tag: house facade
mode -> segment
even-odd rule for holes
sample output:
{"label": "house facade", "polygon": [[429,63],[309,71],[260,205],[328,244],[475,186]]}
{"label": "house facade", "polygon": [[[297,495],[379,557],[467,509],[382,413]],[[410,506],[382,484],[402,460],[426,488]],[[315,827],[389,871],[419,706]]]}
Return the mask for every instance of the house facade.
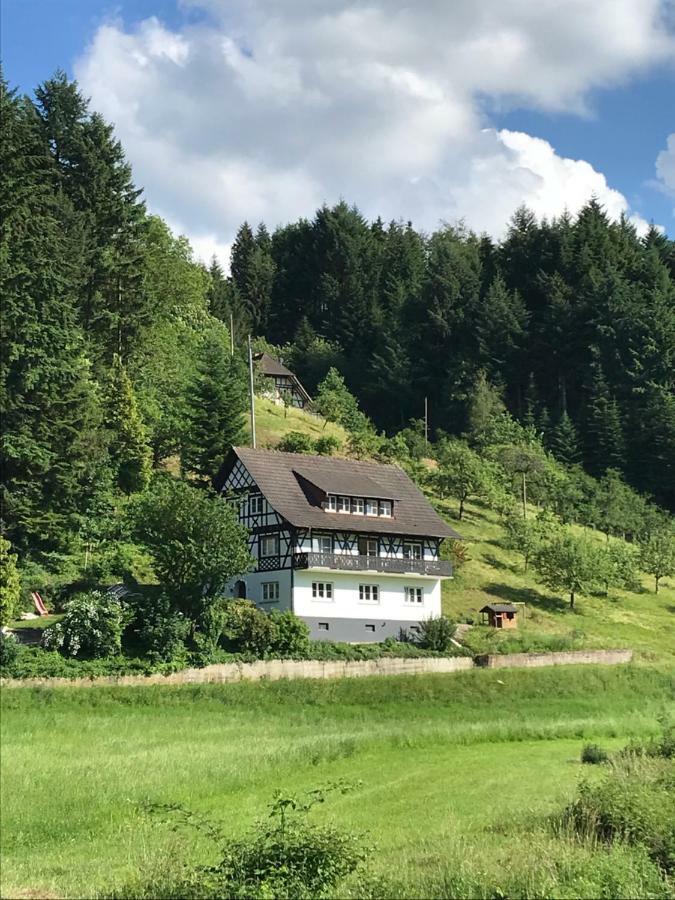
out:
{"label": "house facade", "polygon": [[281,405],[285,402],[296,408],[305,409],[311,402],[311,398],[296,376],[278,360],[263,352],[255,355],[254,360],[258,370],[263,378],[265,386],[263,394]]}
{"label": "house facade", "polygon": [[378,641],[397,636],[402,628],[414,632],[421,620],[441,614],[441,580],[453,576],[450,562],[439,559],[442,539],[460,537],[438,515],[405,473],[398,466],[238,447],[233,449],[216,479],[216,488],[237,510],[240,522],[249,529],[250,548],[256,567],[228,584],[229,595],[249,598],[263,609],[290,609],[308,623],[313,639],[357,642]]}

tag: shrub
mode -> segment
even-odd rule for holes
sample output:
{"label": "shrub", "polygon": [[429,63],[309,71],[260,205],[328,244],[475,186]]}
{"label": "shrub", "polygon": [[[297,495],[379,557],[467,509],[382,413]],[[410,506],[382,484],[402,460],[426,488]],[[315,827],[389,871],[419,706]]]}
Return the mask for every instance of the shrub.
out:
{"label": "shrub", "polygon": [[314,451],[314,447],[311,438],[306,434],[296,431],[291,431],[284,436],[279,443],[277,449],[284,452],[310,454]]}
{"label": "shrub", "polygon": [[69,602],[62,620],[45,629],[42,638],[42,647],[47,650],[55,650],[64,655],[84,659],[93,659],[113,656],[121,652],[121,639],[126,620],[125,608],[118,600],[97,591],[92,591],[78,596]]}
{"label": "shrub", "polygon": [[271,616],[258,609],[251,600],[232,600],[227,603],[223,634],[234,650],[249,652],[261,658],[268,654],[278,640],[278,628]]}
{"label": "shrub", "polygon": [[608,754],[603,748],[596,744],[585,744],[581,753],[581,762],[588,764],[598,764],[606,762],[608,759]]}
{"label": "shrub", "polygon": [[161,896],[213,898],[219,897],[272,899],[321,897],[358,869],[368,856],[368,848],[364,847],[362,836],[328,825],[318,825],[307,820],[307,814],[314,805],[323,803],[327,794],[333,790],[347,791],[350,787],[339,784],[312,791],[302,798],[276,793],[269,816],[255,825],[242,839],[226,840],[217,825],[199,818],[179,805],[150,807],[151,811],[178,815],[183,824],[197,829],[218,844],[219,862],[212,866],[190,868],[184,871],[181,885],[162,885]]}
{"label": "shrub", "polygon": [[419,634],[417,638],[419,645],[427,649],[442,652],[448,649],[455,632],[456,626],[446,617],[442,615],[424,620],[419,623]]}
{"label": "shrub", "polygon": [[327,435],[316,440],[314,444],[314,449],[317,454],[327,456],[331,456],[340,449],[341,443],[335,436]]}
{"label": "shrub", "polygon": [[0,632],[0,670],[6,670],[10,673],[19,653],[19,645],[14,635]]}
{"label": "shrub", "polygon": [[0,626],[10,621],[18,614],[21,595],[21,585],[19,572],[17,568],[17,555],[11,552],[11,543],[0,535]]}
{"label": "shrub", "polygon": [[276,628],[276,633],[271,650],[280,657],[295,658],[306,658],[309,651],[309,629],[305,622],[293,614],[289,609],[283,612],[274,611],[269,615]]}
{"label": "shrub", "polygon": [[133,639],[136,648],[152,661],[172,662],[185,664],[187,655],[185,643],[190,631],[190,624],[183,614],[174,610],[168,597],[163,594],[155,597],[144,596],[137,598],[134,611],[134,623],[125,635],[125,644],[128,636]]}

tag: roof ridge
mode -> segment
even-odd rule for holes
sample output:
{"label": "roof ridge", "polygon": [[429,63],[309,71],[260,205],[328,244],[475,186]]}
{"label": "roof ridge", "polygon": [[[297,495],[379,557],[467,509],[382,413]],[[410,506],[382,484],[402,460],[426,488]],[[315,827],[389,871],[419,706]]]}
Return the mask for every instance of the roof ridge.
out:
{"label": "roof ridge", "polygon": [[296,453],[288,451],[281,451],[275,448],[255,448],[239,445],[232,448],[237,453],[241,450],[251,452],[273,454],[278,456],[295,458],[305,460],[343,462],[355,465],[366,465],[382,467],[404,472],[401,466],[394,463],[386,463],[373,460],[358,460],[344,457],[313,454]]}

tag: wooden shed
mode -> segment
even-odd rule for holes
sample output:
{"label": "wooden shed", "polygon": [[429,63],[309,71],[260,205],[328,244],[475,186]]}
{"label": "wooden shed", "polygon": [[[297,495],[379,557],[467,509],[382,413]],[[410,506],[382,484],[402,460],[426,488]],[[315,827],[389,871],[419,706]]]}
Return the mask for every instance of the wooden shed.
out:
{"label": "wooden shed", "polygon": [[511,604],[488,604],[480,610],[483,617],[483,622],[487,622],[489,626],[497,628],[517,628],[517,608]]}

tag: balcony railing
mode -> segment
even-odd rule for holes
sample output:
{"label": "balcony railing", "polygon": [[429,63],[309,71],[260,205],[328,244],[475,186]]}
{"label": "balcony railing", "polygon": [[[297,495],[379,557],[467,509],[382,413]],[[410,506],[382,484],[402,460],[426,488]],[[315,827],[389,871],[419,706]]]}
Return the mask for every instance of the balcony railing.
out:
{"label": "balcony railing", "polygon": [[294,553],[293,564],[294,569],[303,569],[324,568],[342,571],[373,571],[392,574],[413,574],[431,576],[451,576],[453,571],[451,562],[444,560],[430,560],[407,558],[396,558],[373,556],[310,552]]}

